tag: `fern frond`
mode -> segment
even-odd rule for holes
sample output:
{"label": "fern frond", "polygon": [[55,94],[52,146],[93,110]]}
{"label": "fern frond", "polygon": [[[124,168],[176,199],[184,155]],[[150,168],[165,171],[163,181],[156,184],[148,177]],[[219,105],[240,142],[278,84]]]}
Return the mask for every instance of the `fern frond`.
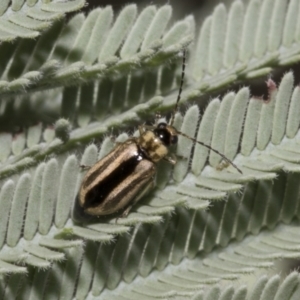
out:
{"label": "fern frond", "polygon": [[[2,250],[5,254],[6,246],[16,249],[18,253],[12,261],[17,263],[26,252],[30,256],[23,260],[26,264],[42,268],[49,267],[49,261],[61,259],[60,253],[47,252],[45,246],[57,249],[81,246],[79,239],[72,243],[55,243],[55,238],[65,239],[71,236],[77,236],[91,241],[110,242],[119,234],[126,232],[137,232],[157,228],[161,225],[150,225],[162,221],[162,215],[166,216],[176,210],[176,215],[165,222],[165,234],[172,238],[154,251],[151,240],[139,238],[142,256],[147,245],[160,257],[156,262],[157,269],[164,269],[169,263],[178,264],[185,257],[193,257],[200,251],[210,252],[217,245],[226,246],[233,239],[241,240],[247,233],[257,233],[265,226],[272,228],[282,221],[289,222],[295,217],[299,218],[297,197],[299,173],[284,174],[279,170],[299,171],[299,161],[294,161],[296,156],[291,156],[286,148],[295,146],[296,138],[286,139],[286,123],[292,123],[298,128],[297,123],[288,119],[296,117],[293,111],[286,109],[285,118],[277,117],[276,111],[283,106],[288,108],[293,101],[292,92],[293,77],[292,73],[286,73],[277,91],[273,83],[269,102],[250,98],[248,88],[243,88],[235,95],[231,93],[225,97],[221,105],[218,99],[211,101],[198,128],[199,111],[197,106],[191,106],[183,117],[178,114],[175,118],[175,125],[182,132],[206,138],[206,143],[216,141],[213,137],[215,133],[224,137],[215,147],[233,159],[238,152],[238,143],[242,140],[241,151],[235,161],[243,171],[243,176],[227,166],[222,172],[215,170],[214,165],[218,166],[220,158],[213,158],[210,166],[204,167],[210,153],[201,146],[191,151],[191,142],[187,144],[183,137],[179,139],[177,153],[182,156],[172,171],[172,177],[176,183],[170,183],[165,187],[170,180],[171,166],[159,165],[158,175],[161,191],[157,190],[135,206],[126,219],[119,220],[116,226],[114,219],[95,225],[79,225],[70,218],[70,212],[74,209],[74,219],[81,221],[73,207],[73,203],[83,175],[80,171],[78,161],[75,155],[61,154],[39,165],[37,169],[21,175],[17,181],[8,180],[3,186],[0,195],[0,203],[6,210],[1,211]],[[106,154],[114,145],[108,137],[98,153],[97,147],[93,144],[86,147],[80,164],[91,165]],[[261,150],[256,149],[253,143],[245,147],[243,141],[251,135],[251,140],[258,141],[259,132],[266,129],[256,124],[265,121],[266,117],[273,125],[268,135],[268,141]],[[75,147],[72,131],[69,140],[64,142],[55,141],[43,150],[46,154],[60,144],[64,147],[69,143]],[[122,249],[127,245],[134,243],[135,233],[131,238],[124,236],[119,238]],[[225,112],[229,112],[228,124],[224,127]],[[34,136],[42,134],[40,129],[31,131]],[[150,269],[141,271],[144,274],[151,271],[154,265],[149,264]],[[210,206],[209,200],[214,203],[208,214],[205,210]],[[118,142],[126,139],[128,135],[120,135]],[[174,250],[171,256],[167,255],[171,246]],[[267,115],[260,112],[273,108]],[[90,134],[85,138],[81,134],[81,141],[88,140]],[[238,190],[243,191],[239,196],[233,192]],[[10,170],[18,170],[17,166],[11,166]],[[287,189],[291,194],[279,193]],[[109,244],[100,248],[116,247]],[[256,123],[246,121],[251,117]],[[242,127],[245,114],[244,133]],[[227,202],[219,201],[228,197]],[[233,124],[238,124],[239,132]],[[6,267],[2,270],[14,271]],[[258,110],[255,101],[260,103]],[[36,157],[42,157],[38,151]],[[214,128],[207,133],[207,128]],[[42,242],[46,236],[47,243]],[[295,87],[294,94],[299,89]],[[189,160],[192,166],[189,170]],[[271,180],[277,180],[275,185]],[[111,276],[116,280],[116,274]],[[121,281],[120,273],[117,278]],[[134,225],[133,229],[127,227]]]}
{"label": "fern frond", "polygon": [[[251,0],[246,8],[242,1],[238,0],[233,2],[228,12],[223,4],[218,5],[211,16],[206,18],[199,32],[196,48],[193,49],[190,61],[188,65],[190,84],[185,90],[181,103],[211,92],[215,92],[240,80],[251,79],[267,75],[275,68],[290,65],[299,61],[300,42],[299,15],[299,4],[298,0],[288,1],[266,1]],[[162,107],[169,108],[174,105],[174,97],[168,97]]]}
{"label": "fern frond", "polygon": [[[84,254],[81,248],[70,250],[65,246],[66,261],[55,263],[52,268],[47,271],[40,271],[29,269],[28,280],[41,272],[46,276],[35,280],[42,280],[43,292],[46,292],[56,278],[58,269],[63,281],[60,286],[64,287],[68,281],[78,297],[86,297],[89,293],[95,297],[116,297],[123,295],[131,299],[139,294],[145,297],[153,298],[186,294],[190,296],[201,290],[207,290],[212,285],[224,280],[236,280],[259,269],[268,269],[273,266],[273,261],[278,259],[299,257],[299,241],[298,226],[278,225],[275,230],[263,232],[259,237],[251,236],[246,240],[228,245],[234,234],[253,230],[242,225],[248,220],[247,213],[251,217],[256,217],[255,204],[260,205],[261,201],[261,195],[257,195],[255,203],[250,203],[254,198],[248,197],[239,205],[240,200],[236,197],[229,200],[227,204],[221,203],[213,207],[209,213],[198,211],[177,210],[177,214],[166,218],[163,224],[149,225],[145,224],[132,229],[129,235],[124,235],[118,238],[115,243],[107,244],[96,244],[92,241],[87,241]],[[45,253],[45,248],[36,246],[31,249],[25,249],[36,255],[53,259],[59,254],[51,251]],[[70,277],[70,268],[79,272],[79,281],[75,287],[75,274]],[[48,246],[54,248],[53,240],[48,240]],[[227,245],[227,250],[215,248],[219,245],[223,247]],[[59,289],[54,289],[58,298],[59,293]],[[12,286],[8,284],[6,289],[10,290]],[[187,254],[193,261],[186,259]],[[213,254],[208,254],[214,248]]]}
{"label": "fern frond", "polygon": [[41,2],[36,0],[24,1],[17,1],[3,0],[0,4],[0,24],[1,28],[0,35],[0,41],[5,42],[11,41],[19,37],[22,38],[35,38],[40,35],[42,31],[50,27],[52,22],[57,20],[63,18],[66,13],[81,9],[85,4],[85,0],[66,1],[62,2],[56,0],[49,3],[39,3]]}
{"label": "fern frond", "polygon": [[[22,94],[24,89],[28,92],[47,89],[57,87],[74,85],[113,75],[114,74],[127,73],[132,69],[137,69],[151,67],[159,65],[174,57],[193,40],[193,18],[190,17],[166,31],[166,26],[169,22],[172,11],[171,6],[164,6],[157,10],[154,6],[148,6],[137,18],[137,6],[132,4],[124,8],[113,22],[113,12],[110,6],[103,9],[95,9],[86,17],[82,14],[77,14],[65,25],[59,21],[54,23],[52,27],[41,35],[36,41],[20,42],[8,45],[1,45],[0,51],[9,54],[2,59],[0,91],[1,95]],[[25,59],[9,64],[11,57],[16,55],[21,51]]]}
{"label": "fern frond", "polygon": [[[41,299],[46,295],[53,298],[146,299],[162,298],[223,299],[270,299],[296,299],[299,293],[299,275],[293,272],[280,285],[278,277],[261,277],[252,289],[240,285],[248,274],[272,268],[278,258],[300,258],[298,230],[300,214],[299,198],[300,158],[298,143],[300,120],[299,86],[294,87],[293,72],[286,73],[278,87],[270,78],[267,83],[270,96],[265,100],[252,97],[247,87],[210,101],[202,117],[198,105],[191,105],[184,114],[176,113],[174,126],[182,132],[192,136],[223,153],[243,171],[241,175],[231,166],[226,164],[218,154],[181,136],[175,150],[179,160],[174,167],[164,161],[157,166],[157,187],[134,207],[127,218],[117,220],[107,217],[101,219],[83,216],[76,198],[84,173],[78,165],[92,165],[114,148],[115,142],[110,136],[112,130],[120,131],[144,122],[158,107],[166,110],[173,106],[180,53],[192,40],[194,32],[194,19],[190,16],[167,28],[173,10],[168,5],[158,8],[149,5],[137,17],[137,6],[129,5],[124,8],[114,22],[112,8],[95,9],[86,16],[77,13],[67,24],[58,21],[36,41],[28,40],[0,45],[2,78],[0,89],[3,95],[19,95],[17,99],[8,98],[0,107],[1,117],[10,112],[17,116],[22,102],[31,105],[35,113],[39,112],[39,104],[54,113],[57,120],[53,128],[40,122],[15,136],[10,133],[0,133],[0,274],[0,297]],[[247,9],[241,1],[235,1],[228,13],[221,4],[204,23],[195,49],[189,48],[186,84],[181,104],[205,93],[214,92],[238,79],[255,78],[271,70],[299,60],[299,2],[294,0],[288,1],[251,0]],[[45,5],[32,1],[14,1],[12,5],[20,4]],[[224,280],[240,280],[235,286],[224,286]],[[116,141],[121,142],[129,138],[127,133],[121,133]],[[61,86],[48,92],[43,90]],[[23,95],[41,89],[38,93]]]}
{"label": "fern frond", "polygon": [[[244,88],[236,94],[230,93],[225,96],[221,106],[219,98],[214,100],[208,106],[197,134],[197,139],[202,140],[232,159],[237,155],[240,139],[242,135],[242,125],[245,117],[245,126],[241,144],[241,156],[237,158],[244,167],[246,177],[235,175],[230,178],[236,181],[247,181],[253,176],[259,176],[258,171],[272,170],[280,159],[286,159],[282,162],[284,170],[297,170],[296,158],[292,161],[288,158],[289,154],[284,148],[295,152],[293,142],[282,138],[286,133],[286,124],[293,124],[293,129],[288,126],[290,136],[296,133],[295,128],[299,128],[299,118],[294,109],[299,108],[297,104],[298,86],[292,92],[293,78],[292,73],[287,73],[284,77],[277,93],[277,89],[271,81],[269,81],[270,91],[270,98],[265,104],[262,100],[250,99],[248,88]],[[54,140],[51,144],[36,144],[41,137],[41,132],[37,133],[39,137],[34,137],[36,145],[16,156],[12,156],[6,161],[11,151],[12,138],[6,134],[0,135],[5,142],[2,157],[3,165],[0,171],[2,178],[13,172],[19,172],[27,165],[37,163],[45,158],[51,153],[66,151],[76,148],[76,142],[88,142],[92,138],[98,137],[106,133],[111,128],[125,125],[128,119],[140,120],[139,115],[150,109],[152,109],[161,103],[161,97],[153,99],[153,103],[141,104],[119,116],[117,120],[112,117],[103,123],[94,123],[87,127],[74,130],[67,141]],[[192,142],[180,136],[176,154],[187,159],[179,159],[174,171],[173,178],[178,182],[182,181],[187,172]],[[196,145],[192,160],[192,172],[196,175],[200,175],[209,153],[209,160],[212,167],[217,167],[222,160],[215,152],[210,152],[202,145]],[[178,114],[175,124],[182,132],[191,135],[195,134],[199,117],[198,107],[194,106],[188,110],[182,125]],[[222,178],[222,176],[212,168],[207,167],[204,172],[207,177]],[[277,148],[265,149],[271,141]],[[32,131],[28,136],[30,142],[30,137],[35,135],[36,131]],[[259,160],[262,164],[254,164],[255,160]],[[259,151],[253,151],[256,145]],[[269,177],[264,172],[260,175]],[[269,152],[272,156],[268,158]],[[288,108],[291,102],[290,111]]]}

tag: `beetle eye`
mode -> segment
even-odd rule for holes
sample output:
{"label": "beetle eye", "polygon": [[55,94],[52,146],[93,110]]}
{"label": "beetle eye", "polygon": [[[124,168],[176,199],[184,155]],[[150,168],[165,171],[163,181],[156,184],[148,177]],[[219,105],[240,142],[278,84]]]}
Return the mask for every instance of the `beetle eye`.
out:
{"label": "beetle eye", "polygon": [[162,122],[158,124],[157,127],[159,129],[163,129],[167,127],[167,124],[163,122]]}
{"label": "beetle eye", "polygon": [[178,140],[178,136],[177,135],[173,135],[172,137],[171,135],[171,144],[177,144]]}

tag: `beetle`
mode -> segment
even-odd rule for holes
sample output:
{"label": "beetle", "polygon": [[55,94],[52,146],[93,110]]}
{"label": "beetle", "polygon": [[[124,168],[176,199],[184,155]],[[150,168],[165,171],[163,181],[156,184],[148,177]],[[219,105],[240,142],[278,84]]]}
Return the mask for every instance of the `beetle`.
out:
{"label": "beetle", "polygon": [[173,145],[177,145],[178,135],[181,135],[217,153],[228,163],[242,173],[240,169],[230,160],[224,155],[217,150],[202,142],[192,138],[176,129],[173,125],[176,111],[177,112],[183,86],[185,70],[185,49],[183,55],[182,69],[180,86],[178,95],[174,110],[169,123],[161,122],[157,123],[153,126],[140,125],[139,130],[140,136],[130,138],[123,143],[119,144],[109,153],[91,167],[83,179],[79,194],[79,204],[87,214],[98,216],[104,216],[113,214],[122,211],[121,217],[126,217],[131,209],[149,190],[155,186],[156,165],[161,160],[165,160],[174,165],[176,161],[169,153],[168,148]]}

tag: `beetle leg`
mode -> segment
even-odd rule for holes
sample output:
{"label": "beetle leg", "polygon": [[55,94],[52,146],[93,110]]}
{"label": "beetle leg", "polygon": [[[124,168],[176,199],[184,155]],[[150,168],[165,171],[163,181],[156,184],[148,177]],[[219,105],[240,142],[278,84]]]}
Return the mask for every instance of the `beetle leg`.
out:
{"label": "beetle leg", "polygon": [[117,222],[119,218],[123,218],[127,217],[127,216],[132,208],[133,206],[133,204],[130,204],[122,213],[120,216],[116,217],[115,222],[116,225],[117,223]]}
{"label": "beetle leg", "polygon": [[116,217],[116,224],[118,219],[119,218],[123,218],[127,217],[127,216],[132,208],[134,204],[130,204],[122,213],[117,219]]}
{"label": "beetle leg", "polygon": [[144,125],[144,128],[147,130],[153,131],[156,127],[157,126],[148,125]]}
{"label": "beetle leg", "polygon": [[151,131],[155,129],[155,126],[147,125],[141,125],[137,128],[139,129],[140,136],[146,131],[148,130]]}
{"label": "beetle leg", "polygon": [[157,127],[159,119],[161,118],[161,114],[158,112],[156,112],[155,115],[155,124]]}
{"label": "beetle leg", "polygon": [[87,170],[91,168],[91,166],[85,165],[81,164],[83,165],[78,166],[80,167],[82,171]]}
{"label": "beetle leg", "polygon": [[139,127],[138,125],[138,128],[140,136],[145,132],[145,126],[144,125],[140,125]]}
{"label": "beetle leg", "polygon": [[165,156],[163,159],[168,162],[172,164],[173,165],[175,165],[177,162],[176,156],[173,154],[170,155],[172,156]]}

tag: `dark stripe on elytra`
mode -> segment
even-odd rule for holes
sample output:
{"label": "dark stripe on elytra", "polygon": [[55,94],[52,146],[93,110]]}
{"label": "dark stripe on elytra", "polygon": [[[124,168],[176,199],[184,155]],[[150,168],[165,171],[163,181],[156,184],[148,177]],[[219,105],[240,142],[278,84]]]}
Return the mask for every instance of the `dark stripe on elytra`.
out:
{"label": "dark stripe on elytra", "polygon": [[[110,156],[118,156],[118,153],[121,151],[115,151],[117,152],[113,155],[107,155],[107,156],[103,158],[101,167],[100,168],[98,167],[93,173],[89,174],[88,179],[87,177],[84,183],[83,182],[83,187],[87,188],[90,184],[92,184],[103,171],[104,170],[108,168],[108,166],[112,164],[112,163],[111,159],[107,158]],[[112,154],[111,152],[110,154]]]}
{"label": "dark stripe on elytra", "polygon": [[[145,185],[151,178],[152,177],[148,175],[150,170],[146,169],[142,171],[144,172],[140,172],[136,179],[131,181],[123,190],[122,188],[122,192],[120,192],[110,201],[107,204],[106,208],[110,207],[108,208],[115,207],[117,203],[118,204],[120,200],[123,196],[124,195],[128,194],[129,191],[132,190],[136,189],[136,193],[133,194],[133,201],[137,193],[137,192],[141,190],[141,187],[145,186]],[[143,180],[144,180],[143,184],[141,184]],[[144,175],[146,174],[147,176]]]}
{"label": "dark stripe on elytra", "polygon": [[101,204],[111,191],[116,188],[119,184],[133,172],[139,162],[137,159],[137,156],[133,155],[126,160],[122,161],[120,165],[117,167],[107,176],[100,182],[90,190],[86,193],[86,200],[84,204],[84,208],[92,207],[96,207]]}

